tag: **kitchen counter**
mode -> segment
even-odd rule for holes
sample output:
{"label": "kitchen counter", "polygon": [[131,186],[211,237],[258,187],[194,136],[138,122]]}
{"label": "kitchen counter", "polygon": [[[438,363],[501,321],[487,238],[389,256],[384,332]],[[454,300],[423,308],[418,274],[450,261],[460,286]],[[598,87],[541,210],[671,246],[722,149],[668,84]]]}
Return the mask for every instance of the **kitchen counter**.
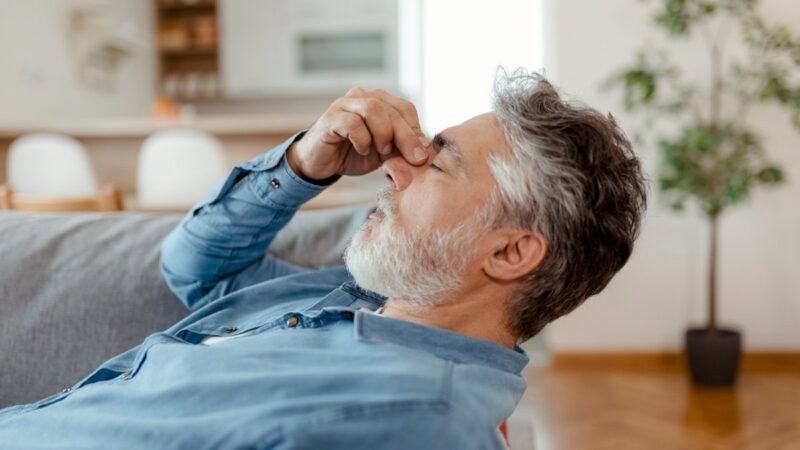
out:
{"label": "kitchen counter", "polygon": [[220,137],[230,136],[289,135],[301,129],[308,128],[317,117],[305,115],[225,115],[223,116],[200,116],[174,119],[166,118],[112,118],[49,122],[37,122],[25,121],[0,123],[0,139],[13,139],[24,134],[38,132],[51,132],[64,134],[79,139],[96,139],[145,137],[154,132],[169,128],[184,127],[205,131]]}

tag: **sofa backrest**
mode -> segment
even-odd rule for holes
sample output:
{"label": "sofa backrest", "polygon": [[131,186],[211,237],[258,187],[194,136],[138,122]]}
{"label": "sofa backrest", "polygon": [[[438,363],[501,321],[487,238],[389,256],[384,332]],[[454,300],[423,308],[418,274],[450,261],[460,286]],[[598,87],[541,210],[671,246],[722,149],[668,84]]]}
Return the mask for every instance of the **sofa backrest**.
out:
{"label": "sofa backrest", "polygon": [[[149,334],[167,328],[189,312],[168,289],[158,269],[160,243],[169,231],[179,223],[182,214],[128,213],[45,214],[4,212],[0,214],[0,379],[0,407],[38,400],[76,382],[107,359],[137,345]],[[372,207],[362,206],[329,210],[300,211],[276,238],[269,251],[277,256],[299,265],[313,267],[341,264],[343,251],[351,236],[366,219]]]}

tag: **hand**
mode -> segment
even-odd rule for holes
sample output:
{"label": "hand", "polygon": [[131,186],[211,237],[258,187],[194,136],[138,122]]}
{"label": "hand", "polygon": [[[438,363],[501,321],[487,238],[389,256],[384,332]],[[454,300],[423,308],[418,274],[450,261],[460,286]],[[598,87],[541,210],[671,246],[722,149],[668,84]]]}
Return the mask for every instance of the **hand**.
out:
{"label": "hand", "polygon": [[337,99],[311,127],[305,135],[287,150],[287,160],[294,171],[304,178],[312,180],[323,180],[334,175],[362,175],[374,171],[387,159],[399,155],[403,156],[410,164],[423,165],[428,159],[428,142],[422,134],[416,109],[412,103],[379,89],[369,91],[359,88],[353,88],[344,97]]}

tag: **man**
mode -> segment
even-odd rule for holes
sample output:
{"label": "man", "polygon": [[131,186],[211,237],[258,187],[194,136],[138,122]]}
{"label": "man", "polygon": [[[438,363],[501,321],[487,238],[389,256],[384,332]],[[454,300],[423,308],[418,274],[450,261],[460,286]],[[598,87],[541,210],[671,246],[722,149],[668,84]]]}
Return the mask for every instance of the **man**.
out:
{"label": "man", "polygon": [[[603,289],[630,256],[645,203],[645,190],[639,163],[623,133],[612,120],[591,109],[564,102],[549,83],[536,74],[516,72],[497,79],[493,111],[442,131],[430,143],[423,138],[413,104],[382,91],[354,89],[338,100],[308,129],[263,155],[236,167],[217,190],[191,210],[163,243],[161,261],[166,282],[193,313],[166,331],[151,335],[139,346],[110,360],[72,388],[36,403],[0,410],[0,448],[85,448],[430,449],[503,448],[496,427],[512,413],[526,386],[521,372],[528,359],[517,344],[537,334],[543,326]],[[266,251],[274,237],[300,206],[344,175],[362,175],[378,169],[384,171],[390,185],[379,194],[378,207],[347,247],[344,266],[310,270],[271,257]]]}

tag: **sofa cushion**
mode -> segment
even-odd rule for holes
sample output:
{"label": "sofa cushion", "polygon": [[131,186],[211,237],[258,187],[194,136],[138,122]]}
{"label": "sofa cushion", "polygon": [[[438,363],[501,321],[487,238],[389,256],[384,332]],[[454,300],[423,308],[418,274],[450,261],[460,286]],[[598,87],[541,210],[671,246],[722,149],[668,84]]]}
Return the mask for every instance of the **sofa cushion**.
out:
{"label": "sofa cushion", "polygon": [[[0,354],[4,358],[0,367],[0,407],[35,401],[75,383],[107,359],[138,344],[149,334],[167,328],[189,312],[169,290],[162,278],[158,267],[160,242],[183,215],[146,213],[106,213],[54,214],[3,212],[0,216]],[[364,221],[371,210],[369,206],[299,212],[278,235],[270,248],[270,252],[293,263],[309,267],[342,264],[341,256],[351,235]]]}

